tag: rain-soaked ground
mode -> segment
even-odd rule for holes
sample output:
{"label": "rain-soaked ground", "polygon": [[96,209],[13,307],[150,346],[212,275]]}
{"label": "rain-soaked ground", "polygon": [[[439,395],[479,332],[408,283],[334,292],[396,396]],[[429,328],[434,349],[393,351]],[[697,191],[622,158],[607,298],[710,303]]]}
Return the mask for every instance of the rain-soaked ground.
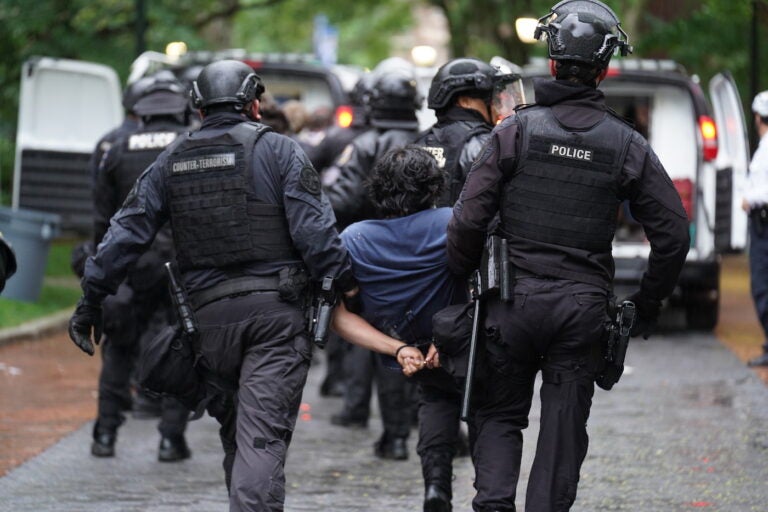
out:
{"label": "rain-soaked ground", "polygon": [[[768,390],[756,373],[746,368],[742,360],[758,351],[759,341],[753,309],[744,291],[744,267],[742,258],[730,262],[724,275],[722,318],[716,336],[672,329],[629,347],[629,372],[611,392],[597,390],[589,424],[591,442],[573,511],[688,511],[694,509],[728,512],[768,511]],[[0,347],[0,471],[8,471],[0,480],[0,511],[148,511],[153,512],[188,511],[225,512],[227,508],[216,423],[208,418],[189,424],[188,439],[194,454],[190,460],[177,464],[156,463],[158,437],[155,420],[128,420],[120,432],[117,457],[107,461],[89,456],[91,419],[95,411],[95,391],[99,359],[85,357],[74,348],[63,333],[48,339]],[[373,457],[371,445],[382,430],[376,413],[367,430],[352,430],[330,425],[328,418],[341,407],[339,398],[321,398],[316,391],[323,374],[322,357],[318,357],[304,394],[301,418],[289,454],[287,511],[420,511],[423,487],[415,449],[415,430],[410,440],[411,456],[407,462],[381,461]],[[455,460],[454,510],[471,510],[472,469],[467,458]],[[538,404],[534,403],[530,427],[525,431],[526,447],[518,496],[518,509],[523,510],[524,489],[537,432]]]}

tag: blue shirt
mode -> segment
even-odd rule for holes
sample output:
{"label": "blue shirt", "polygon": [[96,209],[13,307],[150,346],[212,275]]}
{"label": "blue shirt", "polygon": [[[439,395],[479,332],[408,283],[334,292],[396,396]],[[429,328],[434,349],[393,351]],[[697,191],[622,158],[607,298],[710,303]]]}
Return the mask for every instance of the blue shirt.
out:
{"label": "blue shirt", "polygon": [[446,249],[446,228],[453,211],[449,207],[421,211],[405,217],[377,220],[368,220],[352,224],[342,232],[341,237],[352,259],[352,269],[360,287],[363,317],[380,330],[391,335],[393,333],[407,342],[425,341],[432,338],[432,315],[450,304],[468,301],[465,281],[449,272]]}

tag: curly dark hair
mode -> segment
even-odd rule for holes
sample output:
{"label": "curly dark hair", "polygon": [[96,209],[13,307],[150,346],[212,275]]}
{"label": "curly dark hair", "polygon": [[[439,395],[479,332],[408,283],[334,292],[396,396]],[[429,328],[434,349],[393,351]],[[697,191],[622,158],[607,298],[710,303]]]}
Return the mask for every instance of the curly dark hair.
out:
{"label": "curly dark hair", "polygon": [[409,145],[402,148],[396,148],[387,152],[376,162],[367,185],[369,196],[383,218],[405,216],[433,207],[445,185],[445,178],[434,157],[422,148],[414,145]]}

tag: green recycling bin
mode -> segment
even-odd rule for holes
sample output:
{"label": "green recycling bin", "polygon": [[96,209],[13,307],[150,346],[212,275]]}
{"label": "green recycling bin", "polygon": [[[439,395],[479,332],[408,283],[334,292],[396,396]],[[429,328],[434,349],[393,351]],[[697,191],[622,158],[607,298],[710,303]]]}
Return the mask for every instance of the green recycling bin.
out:
{"label": "green recycling bin", "polygon": [[41,211],[0,207],[0,231],[5,239],[11,246],[15,253],[18,267],[16,273],[7,280],[5,288],[0,295],[3,298],[31,302],[37,301],[41,291],[51,240],[59,234],[61,219],[59,215]]}

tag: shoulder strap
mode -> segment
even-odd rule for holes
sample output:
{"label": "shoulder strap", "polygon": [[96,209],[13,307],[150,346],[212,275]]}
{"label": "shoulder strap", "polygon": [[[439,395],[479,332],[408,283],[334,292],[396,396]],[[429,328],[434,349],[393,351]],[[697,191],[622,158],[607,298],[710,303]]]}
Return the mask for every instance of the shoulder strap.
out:
{"label": "shoulder strap", "polygon": [[252,122],[245,122],[237,125],[230,130],[229,134],[247,148],[252,148],[264,133],[272,131],[272,128],[264,124]]}

